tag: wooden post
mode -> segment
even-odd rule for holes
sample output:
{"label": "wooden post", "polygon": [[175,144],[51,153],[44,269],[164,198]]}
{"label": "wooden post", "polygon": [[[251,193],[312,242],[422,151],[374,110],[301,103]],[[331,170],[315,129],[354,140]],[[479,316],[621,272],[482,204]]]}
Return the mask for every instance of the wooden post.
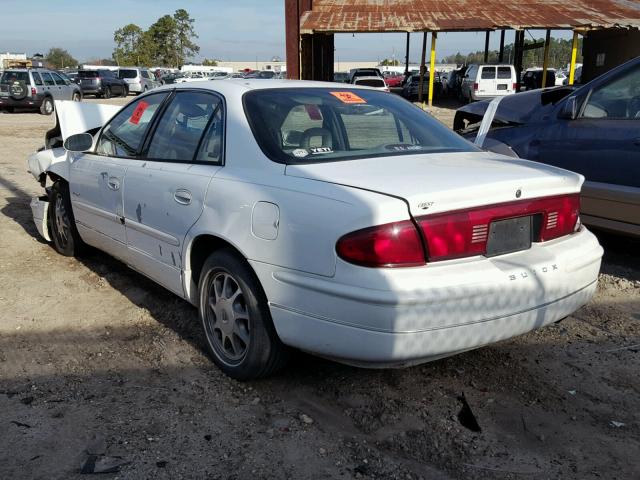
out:
{"label": "wooden post", "polygon": [[426,56],[426,52],[427,32],[424,32],[423,35],[422,50],[421,57],[420,72],[418,92],[418,102],[423,103],[423,89],[425,69]]}
{"label": "wooden post", "polygon": [[430,108],[432,105],[435,74],[436,46],[437,36],[437,32],[432,32],[431,52],[430,63],[429,87],[429,91],[428,102]]}
{"label": "wooden post", "polygon": [[505,36],[505,32],[504,28],[501,32],[500,42],[499,57],[499,61],[500,63],[504,62],[504,46]]}
{"label": "wooden post", "polygon": [[407,75],[409,71],[409,58],[410,38],[410,34],[411,33],[407,32],[406,41],[406,55],[405,60],[406,64],[405,69],[405,75]]}
{"label": "wooden post", "polygon": [[551,30],[547,29],[546,34],[544,52],[543,63],[542,84],[542,88],[546,87],[547,72],[548,66],[548,59],[550,47],[551,35]]}
{"label": "wooden post", "polygon": [[575,78],[575,66],[577,57],[578,39],[578,32],[574,31],[573,35],[572,50],[570,67],[568,84],[573,86]]}
{"label": "wooden post", "polygon": [[485,40],[484,59],[484,63],[488,63],[489,49],[490,31],[486,31]]}

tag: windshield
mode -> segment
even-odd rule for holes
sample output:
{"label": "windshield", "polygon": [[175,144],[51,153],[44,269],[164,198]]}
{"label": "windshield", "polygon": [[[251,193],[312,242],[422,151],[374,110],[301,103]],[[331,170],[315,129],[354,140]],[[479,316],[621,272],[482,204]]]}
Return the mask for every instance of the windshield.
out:
{"label": "windshield", "polygon": [[289,88],[256,90],[246,93],[244,97],[245,111],[257,142],[265,154],[274,161],[288,164],[339,161],[352,159],[438,152],[475,151],[475,147],[414,105],[396,96],[380,91],[357,89],[338,89],[326,88]]}
{"label": "windshield", "polygon": [[135,78],[137,77],[138,73],[136,70],[126,69],[121,69],[120,68],[118,77],[122,79],[126,78],[130,79]]}
{"label": "windshield", "polygon": [[11,84],[15,82],[22,82],[29,83],[29,79],[28,72],[24,71],[5,71],[0,79],[0,83],[5,84]]}

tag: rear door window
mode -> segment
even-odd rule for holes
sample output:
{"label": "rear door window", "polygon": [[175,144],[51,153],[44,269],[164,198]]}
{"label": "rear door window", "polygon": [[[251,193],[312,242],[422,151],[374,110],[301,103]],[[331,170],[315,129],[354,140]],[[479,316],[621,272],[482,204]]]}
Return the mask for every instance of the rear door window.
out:
{"label": "rear door window", "polygon": [[512,77],[511,67],[497,67],[497,78],[500,79],[511,79]]}
{"label": "rear door window", "polygon": [[482,67],[481,74],[481,79],[486,80],[492,80],[496,78],[496,68],[494,67]]}
{"label": "rear door window", "polygon": [[61,86],[65,86],[66,84],[66,83],[62,77],[57,74],[53,72],[51,72],[52,77],[53,77],[56,84],[56,85]]}
{"label": "rear door window", "polygon": [[46,72],[42,72],[41,74],[45,85],[48,86],[54,86],[55,84],[55,82],[53,78],[50,73]]}
{"label": "rear door window", "polygon": [[[199,92],[178,92],[172,100],[159,122],[149,146],[146,157],[150,159],[179,161],[184,162],[192,162],[194,158],[204,132],[217,114],[221,107],[221,100],[215,95]],[[220,144],[216,150],[212,142],[208,147],[212,156],[205,155],[210,161],[219,160]]]}
{"label": "rear door window", "polygon": [[168,94],[164,92],[159,94],[149,95],[130,104],[117,114],[102,131],[96,150],[96,154],[114,157],[137,157],[147,131],[159,107]]}

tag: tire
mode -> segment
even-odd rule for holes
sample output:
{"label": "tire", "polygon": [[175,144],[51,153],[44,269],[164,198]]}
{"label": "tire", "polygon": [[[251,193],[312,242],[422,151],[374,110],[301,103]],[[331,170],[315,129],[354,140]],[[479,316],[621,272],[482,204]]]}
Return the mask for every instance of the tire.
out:
{"label": "tire", "polygon": [[72,96],[72,101],[79,102],[83,101],[82,100],[82,98],[79,92],[74,92]]}
{"label": "tire", "polygon": [[6,107],[5,110],[7,113],[14,113],[14,107],[10,106],[11,107]]}
{"label": "tire", "polygon": [[54,103],[52,98],[48,96],[44,98],[40,108],[40,113],[43,115],[51,115],[54,111]]}
{"label": "tire", "polygon": [[51,233],[55,250],[62,255],[71,257],[79,255],[83,250],[85,246],[77,230],[70,200],[68,183],[63,180],[58,180],[53,185],[49,194],[49,209],[48,214]]}
{"label": "tire", "polygon": [[128,93],[128,88],[126,85],[122,87],[122,90],[121,97],[127,97],[129,92]]}
{"label": "tire", "polygon": [[18,101],[23,99],[27,97],[28,90],[25,81],[18,81],[20,82],[15,82],[9,86],[9,95],[11,99]]}
{"label": "tire", "polygon": [[105,86],[103,97],[106,99],[110,99],[112,95],[111,88],[107,86],[106,88]]}
{"label": "tire", "polygon": [[288,349],[279,339],[273,325],[265,294],[255,274],[245,260],[230,250],[222,249],[211,254],[204,263],[198,284],[199,306],[199,313],[206,339],[208,350],[214,362],[226,375],[237,380],[248,380],[269,376],[284,366],[288,357]]}

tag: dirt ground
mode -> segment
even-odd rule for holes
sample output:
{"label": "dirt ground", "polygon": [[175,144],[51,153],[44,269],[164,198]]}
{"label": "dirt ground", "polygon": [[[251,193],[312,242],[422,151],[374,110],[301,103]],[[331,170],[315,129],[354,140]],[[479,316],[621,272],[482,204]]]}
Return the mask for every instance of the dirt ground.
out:
{"label": "dirt ground", "polygon": [[[401,479],[640,479],[640,242],[601,234],[606,251],[598,293],[592,302],[559,324],[499,344],[421,366],[400,370],[362,370],[299,354],[294,357],[289,368],[275,378],[242,384],[224,377],[207,358],[195,309],[120,263],[97,251],[80,260],[64,258],[39,239],[31,218],[29,199],[41,189],[26,171],[25,157],[43,143],[43,134],[54,120],[34,113],[0,114],[0,479],[70,479],[83,477],[79,468],[90,457],[101,468],[108,463],[121,464],[120,471],[101,478],[139,479],[352,478]],[[471,431],[458,420],[463,393],[482,431]],[[433,110],[449,123],[452,114]]]}

